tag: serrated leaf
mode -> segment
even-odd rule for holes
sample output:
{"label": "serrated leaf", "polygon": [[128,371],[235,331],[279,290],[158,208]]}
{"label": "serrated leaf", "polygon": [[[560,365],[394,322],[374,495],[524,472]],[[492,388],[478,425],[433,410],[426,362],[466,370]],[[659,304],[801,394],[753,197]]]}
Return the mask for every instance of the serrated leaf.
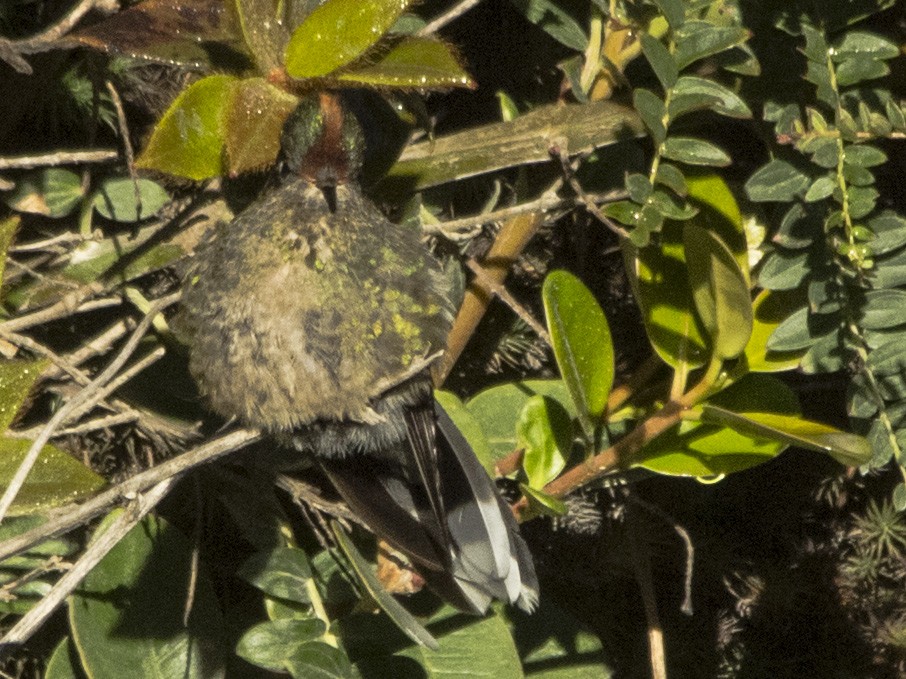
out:
{"label": "serrated leaf", "polygon": [[0,433],[4,432],[9,428],[32,389],[36,381],[49,364],[48,358],[38,360],[6,360],[0,361]]}
{"label": "serrated leaf", "polygon": [[240,81],[235,77],[227,75],[217,75],[204,78],[191,85],[174,100],[154,129],[146,147],[135,163],[138,168],[151,169],[195,180],[201,180],[224,174],[223,154],[225,139],[225,121],[230,102]]}
{"label": "serrated leaf", "polygon": [[131,223],[149,218],[157,213],[170,199],[165,189],[156,182],[139,177],[134,181],[126,176],[104,180],[93,200],[93,207],[104,217],[118,222]]}
{"label": "serrated leaf", "polygon": [[644,32],[640,37],[641,44],[643,52],[664,90],[670,90],[677,81],[679,70],[674,58],[660,40]]}
{"label": "serrated leaf", "polygon": [[[74,640],[87,675],[97,677],[122,677],[127,672],[134,677],[175,677],[198,679],[224,676],[225,649],[222,642],[224,631],[216,596],[203,562],[194,566],[192,607],[186,624],[183,620],[186,609],[186,588],[176,583],[189,583],[192,566],[192,546],[185,536],[161,518],[147,517],[130,531],[91,571],[69,601],[69,620]],[[95,535],[100,535],[124,510],[114,510],[98,527]]]}
{"label": "serrated leaf", "polygon": [[272,85],[262,78],[250,78],[239,81],[234,88],[224,114],[224,146],[227,172],[231,176],[268,167],[275,163],[279,153],[282,130],[286,119],[298,104],[299,99]]}
{"label": "serrated leaf", "polygon": [[673,89],[669,107],[671,121],[688,112],[707,109],[728,117],[743,119],[751,118],[752,114],[747,104],[737,94],[715,81],[695,76],[682,76],[676,83]]}
{"label": "serrated leaf", "polygon": [[543,284],[542,297],[554,353],[561,374],[569,390],[579,415],[579,419],[588,440],[593,440],[595,428],[604,412],[614,377],[614,353],[609,327],[603,312],[592,294],[580,280],[566,271],[558,270],[549,273]]}
{"label": "serrated leaf", "polygon": [[20,212],[42,215],[57,218],[66,216],[73,212],[82,200],[84,193],[79,175],[70,170],[59,168],[45,168],[25,175],[16,182],[15,190],[4,196],[4,202],[11,208]]}
{"label": "serrated leaf", "polygon": [[864,437],[839,430],[823,424],[791,416],[768,412],[734,412],[706,403],[703,408],[703,416],[706,420],[729,426],[737,431],[755,436],[764,436],[788,444],[828,454],[842,464],[849,466],[858,466],[866,463],[871,459],[872,451],[871,445]]}
{"label": "serrated leaf", "polygon": [[663,156],[670,159],[696,166],[710,166],[723,167],[728,165],[732,162],[730,156],[718,146],[703,140],[687,137],[668,137],[664,143],[662,149]]}
{"label": "serrated leaf", "polygon": [[459,62],[449,46],[438,39],[426,37],[406,37],[375,62],[360,66],[355,66],[336,76],[338,80],[375,86],[424,89],[440,89],[454,87],[463,87],[473,89],[477,86]]}
{"label": "serrated leaf", "polygon": [[733,255],[725,244],[705,229],[691,222],[686,224],[683,235],[685,253],[693,299],[702,322],[711,335],[715,355],[723,359],[733,359],[744,351],[752,332],[753,320],[751,301],[748,284]]}
{"label": "serrated leaf", "polygon": [[809,177],[786,161],[775,159],[758,169],[746,182],[745,188],[750,200],[757,202],[775,201],[784,202],[790,201],[807,188],[810,183]]}
{"label": "serrated leaf", "polygon": [[377,43],[398,19],[410,3],[410,0],[329,0],[315,9],[311,13],[294,32],[286,48],[285,63],[287,73],[294,78],[313,78],[326,76],[356,60]]}
{"label": "serrated leaf", "polygon": [[524,450],[523,466],[530,488],[541,489],[559,475],[565,467],[572,442],[572,426],[569,415],[555,400],[536,395],[529,398],[522,410],[516,427],[517,445]]}

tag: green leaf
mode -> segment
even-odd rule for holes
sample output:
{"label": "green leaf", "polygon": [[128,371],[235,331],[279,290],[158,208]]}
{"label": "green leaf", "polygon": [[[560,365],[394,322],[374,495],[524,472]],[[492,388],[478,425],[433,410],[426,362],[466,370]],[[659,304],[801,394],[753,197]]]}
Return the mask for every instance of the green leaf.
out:
{"label": "green leaf", "polygon": [[637,88],[633,93],[633,105],[650,133],[655,146],[659,146],[666,137],[666,129],[663,122],[666,110],[662,99],[647,89]]}
{"label": "green leaf", "polygon": [[[704,478],[715,477],[749,468],[772,459],[786,447],[784,443],[757,435],[739,432],[724,426],[698,421],[685,423],[648,442],[632,463],[661,474]],[[726,389],[709,398],[708,403],[734,411],[761,410],[796,416],[799,411],[797,398],[785,384],[776,378],[763,374],[749,374]]]}
{"label": "green leaf", "polygon": [[511,0],[511,2],[531,23],[535,24],[560,43],[573,50],[580,52],[584,52],[588,44],[588,38],[580,23],[563,8],[562,3],[555,0]]}
{"label": "green leaf", "polygon": [[844,344],[843,337],[839,328],[835,328],[826,334],[817,338],[800,361],[800,368],[807,374],[818,374],[835,372],[843,369],[849,359]]}
{"label": "green leaf", "polygon": [[[67,453],[52,445],[45,445],[10,510],[9,515],[15,516],[46,510],[88,498],[105,485],[107,481]],[[16,439],[0,439],[0,492],[6,488],[32,444],[30,440]]]}
{"label": "green leaf", "polygon": [[786,161],[775,159],[758,169],[746,182],[745,188],[750,200],[757,202],[775,201],[784,202],[791,201],[808,187],[810,183],[809,177]]}
{"label": "green leaf", "polygon": [[579,419],[588,440],[593,440],[595,428],[604,412],[614,377],[614,353],[609,327],[603,312],[592,294],[578,278],[564,270],[549,272],[543,284],[542,297],[556,361],[578,411]]}
{"label": "green leaf", "polygon": [[685,253],[693,296],[699,316],[711,336],[715,355],[723,359],[732,359],[743,352],[752,333],[753,319],[750,292],[746,279],[729,249],[718,237],[693,222],[686,224],[683,234]]}
{"label": "green leaf", "polygon": [[906,370],[906,344],[898,337],[879,346],[868,355],[868,365],[873,373],[878,377],[899,376]]}
{"label": "green leaf", "polygon": [[154,129],[146,147],[136,162],[136,167],[155,170],[195,180],[201,180],[221,175],[224,171],[223,154],[225,139],[225,120],[229,105],[240,81],[236,77],[225,75],[214,75],[199,80],[182,92],[172,103]]}
{"label": "green leaf", "polygon": [[649,340],[661,359],[674,368],[682,364],[692,367],[703,365],[707,357],[706,343],[701,334],[695,313],[682,244],[683,224],[678,222],[668,222],[663,229],[659,247],[649,246],[637,250],[628,244],[624,245],[624,257],[627,271],[632,274],[631,280],[639,303]]}
{"label": "green leaf", "polygon": [[300,603],[311,603],[307,587],[312,575],[305,552],[301,549],[288,547],[277,547],[268,552],[259,552],[248,558],[237,571],[237,575],[270,596]]}
{"label": "green leaf", "polygon": [[230,4],[234,5],[246,50],[251,54],[260,73],[268,73],[281,66],[284,50],[289,38],[289,31],[282,15],[282,0],[233,0]]}
{"label": "green leaf", "polygon": [[675,31],[681,27],[685,19],[685,11],[682,0],[655,0],[655,3],[666,19],[671,29]]}
{"label": "green leaf", "polygon": [[855,30],[846,32],[841,40],[836,43],[830,52],[832,59],[837,63],[845,61],[854,57],[866,57],[878,60],[891,59],[898,56],[900,51],[897,45],[884,37],[868,32]]}
{"label": "green leaf", "polygon": [[859,167],[867,168],[877,166],[887,162],[888,158],[886,154],[876,147],[864,144],[850,145],[845,148],[844,155],[844,162]]}
{"label": "green leaf", "polygon": [[517,445],[524,450],[523,465],[530,488],[541,489],[559,475],[565,467],[572,443],[572,425],[568,412],[554,400],[537,395],[529,398],[522,409],[516,429]]}
{"label": "green leaf", "polygon": [[898,290],[873,290],[865,293],[865,302],[861,309],[861,315],[858,322],[864,328],[871,330],[890,328],[906,324],[906,291]]}
{"label": "green leaf", "polygon": [[[149,516],[131,530],[90,572],[69,602],[69,621],[75,643],[87,675],[95,677],[173,677],[205,679],[224,676],[225,650],[222,643],[224,632],[216,595],[203,563],[193,565],[192,546],[186,537],[163,519]],[[124,510],[113,510],[99,526],[95,535],[100,536]],[[187,588],[191,581],[193,585],[192,605],[187,624],[184,620]],[[190,578],[190,570],[197,569],[194,578]]]}
{"label": "green leaf", "polygon": [[315,643],[323,643],[323,637],[327,628],[321,619],[284,618],[260,623],[245,631],[235,647],[238,656],[255,665],[275,671],[286,670],[287,659],[293,655],[300,646]]}
{"label": "green leaf", "polygon": [[738,266],[748,282],[749,245],[746,234],[743,217],[733,192],[725,180],[718,174],[708,172],[691,175],[687,180],[689,200],[700,210],[694,222],[706,228],[726,245],[734,255]]}
{"label": "green leaf", "polygon": [[[480,462],[490,476],[495,477],[494,467],[496,461],[499,457],[492,449],[482,425],[482,421],[471,408],[467,409],[456,395],[450,392],[440,390],[436,390],[434,394],[437,401],[466,439]],[[514,448],[509,448],[504,454],[511,452]]]}
{"label": "green leaf", "polygon": [[652,185],[646,176],[639,173],[627,173],[625,181],[626,187],[630,197],[634,201],[638,203],[643,203],[651,196],[653,189]]}
{"label": "green leaf", "polygon": [[693,165],[724,167],[732,162],[730,156],[720,148],[709,142],[695,138],[683,137],[668,137],[664,143],[662,149],[663,157]]}
{"label": "green leaf", "polygon": [[11,208],[20,212],[42,215],[57,218],[69,215],[80,203],[84,195],[79,175],[72,171],[60,168],[47,168],[26,174],[17,182],[14,190],[4,197],[4,202]]}
{"label": "green leaf", "polygon": [[678,168],[666,162],[659,163],[655,181],[671,189],[680,197],[685,197],[688,193],[688,187],[685,176]]}
{"label": "green leaf", "polygon": [[77,659],[71,648],[72,645],[68,636],[58,643],[53,652],[47,664],[44,679],[79,679],[80,675],[77,672]]}
{"label": "green leaf", "polygon": [[224,143],[226,170],[233,177],[244,172],[260,170],[273,165],[278,157],[282,132],[285,121],[298,104],[298,98],[269,83],[264,78],[248,78],[238,82],[234,88],[224,114]]}
{"label": "green leaf", "polygon": [[675,119],[684,114],[693,111],[707,109],[728,117],[743,119],[751,118],[752,114],[747,104],[735,93],[726,87],[714,81],[694,76],[683,76],[675,83],[669,106],[669,111],[671,120]]}
{"label": "green leaf", "polygon": [[872,449],[867,439],[823,424],[771,412],[734,412],[706,403],[703,410],[703,416],[706,420],[726,425],[737,431],[754,436],[764,436],[788,444],[828,454],[842,464],[849,466],[858,466],[866,463],[871,459]]}
{"label": "green leaf", "polygon": [[360,83],[372,86],[429,89],[438,89],[454,87],[463,87],[473,89],[477,86],[459,62],[449,47],[439,39],[424,37],[407,37],[402,40],[389,51],[373,63],[353,67],[336,76],[339,80]]}
{"label": "green leaf", "polygon": [[785,318],[773,332],[767,343],[767,349],[775,351],[796,351],[808,348],[815,342],[816,335],[811,332],[808,322],[810,318],[810,311],[808,307],[802,307]]}
{"label": "green leaf", "polygon": [[646,58],[649,62],[664,90],[670,90],[678,80],[679,69],[673,57],[661,41],[647,33],[643,33],[640,37],[641,46]]}
{"label": "green leaf", "polygon": [[846,87],[868,80],[884,77],[890,73],[890,69],[887,64],[870,57],[863,57],[859,56],[848,59],[839,64],[836,73],[837,86]]}
{"label": "green leaf", "polygon": [[285,64],[288,75],[297,78],[314,78],[326,76],[356,60],[377,43],[394,24],[409,5],[411,0],[328,0],[323,5],[317,6],[294,32],[286,48]]}
{"label": "green leaf", "polygon": [[[576,418],[577,414],[568,389],[561,379],[552,380],[530,380],[506,383],[488,388],[478,393],[466,403],[466,408],[486,436],[492,461],[491,468],[486,467],[493,477],[493,462],[502,458],[516,450],[518,446],[516,434],[517,424],[524,408],[529,399],[537,395],[556,401],[558,405],[569,413],[570,418]],[[459,427],[461,423],[454,417],[445,400],[440,401]]]}
{"label": "green leaf", "polygon": [[804,197],[804,202],[815,202],[829,197],[837,187],[837,183],[835,177],[824,175],[816,179],[807,190]]}
{"label": "green leaf", "polygon": [[[2,281],[5,270],[7,254],[10,246],[13,242],[21,222],[19,215],[14,215],[0,221],[0,281]],[[3,395],[0,395],[1,400]]]}
{"label": "green leaf", "polygon": [[[789,308],[795,308],[801,301],[802,295],[798,292],[762,290],[753,302],[753,328],[751,337],[745,349],[746,366],[750,372],[775,372],[793,369],[797,366],[804,351],[812,340],[808,336],[805,345],[796,350],[780,351],[771,348],[778,327],[789,318]],[[794,324],[797,329],[804,329],[807,336],[807,316],[803,315],[801,319],[797,319]]]}
{"label": "green leaf", "polygon": [[139,178],[134,181],[127,177],[105,179],[93,200],[93,207],[104,217],[118,222],[131,223],[146,219],[156,214],[170,199],[165,189],[155,182],[144,178]]}
{"label": "green leaf", "polygon": [[419,646],[423,646],[434,650],[438,649],[438,642],[423,626],[415,617],[411,614],[391,595],[382,587],[375,574],[371,565],[365,560],[340,524],[334,520],[331,524],[338,544],[355,571],[361,583],[379,606],[408,637]]}
{"label": "green leaf", "polygon": [[872,252],[877,256],[894,250],[906,244],[906,219],[891,210],[884,210],[867,221],[867,225],[875,236],[871,243]]}
{"label": "green leaf", "polygon": [[534,488],[521,482],[519,486],[520,491],[525,497],[529,503],[529,506],[540,515],[556,517],[562,517],[569,513],[569,509],[563,501],[544,492],[538,488]]}
{"label": "green leaf", "polygon": [[286,669],[294,679],[358,679],[359,675],[351,665],[349,659],[342,650],[326,643],[318,642],[299,645],[285,661]]}
{"label": "green leaf", "polygon": [[770,253],[765,259],[758,273],[758,284],[765,289],[778,290],[789,290],[797,288],[807,277],[811,269],[809,262],[810,252],[787,252],[778,250]]}
{"label": "green leaf", "polygon": [[19,410],[31,391],[36,381],[49,364],[48,358],[38,360],[6,360],[0,361],[0,433],[5,432],[13,422]]}
{"label": "green leaf", "polygon": [[743,43],[749,38],[750,34],[748,30],[740,27],[720,27],[709,23],[698,21],[687,21],[675,34],[676,49],[674,57],[677,65],[680,70],[700,59],[723,51]]}

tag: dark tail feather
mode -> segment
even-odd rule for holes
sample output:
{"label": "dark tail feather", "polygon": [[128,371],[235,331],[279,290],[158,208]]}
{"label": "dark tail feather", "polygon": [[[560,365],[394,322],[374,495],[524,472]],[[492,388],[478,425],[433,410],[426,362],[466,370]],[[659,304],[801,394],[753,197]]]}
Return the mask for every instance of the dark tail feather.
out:
{"label": "dark tail feather", "polygon": [[434,412],[419,413],[408,419],[412,450],[401,463],[407,467],[396,467],[377,458],[320,459],[321,465],[350,507],[378,535],[408,556],[432,589],[442,598],[462,610],[482,614],[494,598],[515,603],[525,610],[532,610],[537,602],[538,584],[529,552],[519,533],[515,518],[462,435],[439,404],[435,403]]}

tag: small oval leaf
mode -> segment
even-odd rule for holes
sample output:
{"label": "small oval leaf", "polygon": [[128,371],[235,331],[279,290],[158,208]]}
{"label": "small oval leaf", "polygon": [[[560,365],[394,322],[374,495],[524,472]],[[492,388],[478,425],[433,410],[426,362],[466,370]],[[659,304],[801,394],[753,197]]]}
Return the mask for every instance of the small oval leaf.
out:
{"label": "small oval leaf", "polygon": [[430,89],[457,87],[475,88],[476,84],[460,64],[450,47],[438,39],[430,38],[406,37],[374,63],[354,67],[337,76],[338,80],[377,86],[407,88]]}

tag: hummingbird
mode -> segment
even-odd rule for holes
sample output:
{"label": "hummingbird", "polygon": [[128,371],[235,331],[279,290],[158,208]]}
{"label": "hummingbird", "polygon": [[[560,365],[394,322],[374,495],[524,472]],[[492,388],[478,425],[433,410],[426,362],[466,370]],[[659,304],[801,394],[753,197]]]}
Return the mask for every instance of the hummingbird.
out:
{"label": "hummingbird", "polygon": [[361,127],[334,92],[304,97],[284,125],[280,144],[285,176],[229,223],[218,227],[197,248],[184,284],[179,322],[190,336],[189,369],[213,412],[270,434],[280,445],[317,463],[354,513],[376,534],[408,557],[418,573],[441,598],[464,611],[483,614],[494,599],[512,603],[530,612],[537,603],[538,583],[530,554],[511,512],[460,431],[433,395],[431,364],[442,354],[455,310],[442,269],[414,229],[390,222],[363,193],[357,181],[365,145]]}

